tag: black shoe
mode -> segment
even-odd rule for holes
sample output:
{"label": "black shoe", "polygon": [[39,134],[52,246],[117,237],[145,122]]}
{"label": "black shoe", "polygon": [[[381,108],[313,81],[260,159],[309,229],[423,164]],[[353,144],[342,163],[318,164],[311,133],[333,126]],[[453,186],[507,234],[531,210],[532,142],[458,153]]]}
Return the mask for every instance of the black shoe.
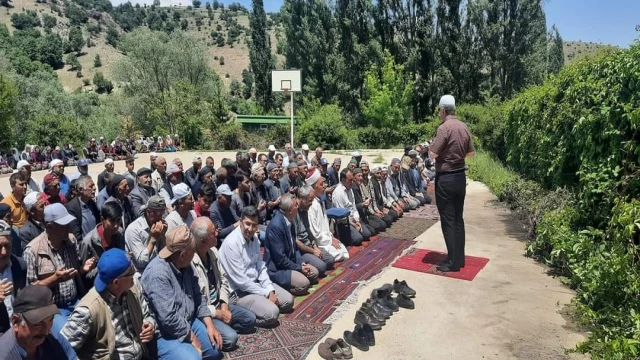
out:
{"label": "black shoe", "polygon": [[378,289],[376,289],[372,295],[372,298],[378,302],[385,307],[393,311],[393,312],[397,312],[399,309],[398,305],[396,304],[390,294],[384,290]]}
{"label": "black shoe", "polygon": [[382,323],[380,322],[376,319],[370,314],[359,309],[356,313],[354,320],[354,323],[360,325],[369,324],[373,329],[378,330],[382,329]]}
{"label": "black shoe", "polygon": [[370,346],[375,346],[375,336],[373,328],[370,325],[366,324],[362,327],[367,339],[369,347]]}
{"label": "black shoe", "polygon": [[376,320],[383,326],[386,325],[386,320],[385,322],[386,317],[382,314],[374,310],[369,306],[366,305],[364,302],[359,310],[369,315]]}
{"label": "black shoe", "polygon": [[378,289],[386,291],[386,292],[391,293],[393,290],[393,285],[388,283],[385,283],[379,288]]}
{"label": "black shoe", "polygon": [[394,280],[393,289],[394,291],[399,294],[403,294],[409,297],[415,297],[416,293],[416,291],[411,288],[407,285],[406,281],[402,280],[403,281],[399,281],[396,279]]}
{"label": "black shoe", "polygon": [[443,265],[441,266],[437,266],[437,268],[436,268],[438,271],[446,273],[447,272],[456,272],[460,271],[460,268],[458,267],[454,267],[451,265]]}
{"label": "black shoe", "polygon": [[343,335],[345,341],[349,344],[357,348],[362,351],[369,351],[369,345],[367,337],[361,325],[356,325],[353,332],[349,331],[345,331]]}
{"label": "black shoe", "polygon": [[384,312],[389,314],[389,318],[392,315],[393,311],[391,308],[385,306],[376,299],[368,299],[367,302],[372,304],[374,305],[374,309],[378,309]]}
{"label": "black shoe", "polygon": [[395,299],[396,302],[399,307],[407,309],[413,309],[415,308],[415,304],[413,300],[407,296],[403,294],[399,294]]}
{"label": "black shoe", "polygon": [[368,309],[373,312],[377,313],[381,315],[386,319],[390,318],[391,314],[392,316],[392,311],[389,309],[385,308],[381,305],[373,300],[369,299],[364,303],[363,303],[362,307]]}

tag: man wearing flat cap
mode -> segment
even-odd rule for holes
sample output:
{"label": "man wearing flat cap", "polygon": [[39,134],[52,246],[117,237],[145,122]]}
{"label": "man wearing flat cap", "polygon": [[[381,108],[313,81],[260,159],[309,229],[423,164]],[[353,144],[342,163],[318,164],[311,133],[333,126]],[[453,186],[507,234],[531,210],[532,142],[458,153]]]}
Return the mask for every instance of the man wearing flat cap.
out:
{"label": "man wearing flat cap", "polygon": [[152,170],[144,167],[138,170],[136,179],[137,185],[133,188],[129,194],[129,199],[130,199],[134,216],[138,217],[142,216],[144,212],[143,207],[151,196],[157,195],[157,191],[151,185],[152,181],[151,178]]}
{"label": "man wearing flat cap", "polygon": [[435,187],[436,204],[440,214],[442,230],[447,248],[448,257],[446,262],[438,266],[438,270],[443,272],[458,271],[465,265],[465,230],[463,216],[464,201],[466,194],[466,177],[465,172],[466,168],[465,159],[473,155],[475,151],[472,136],[466,125],[455,117],[455,98],[450,95],[444,95],[441,99],[439,105],[442,122],[430,147],[431,157],[435,159],[436,174]]}
{"label": "man wearing flat cap", "polygon": [[11,320],[12,327],[0,337],[0,359],[33,359],[37,360],[60,359],[67,359],[74,360],[78,358],[73,349],[65,338],[57,332],[52,331],[53,318],[57,314],[58,310],[53,300],[52,292],[47,286],[32,285],[26,287],[18,292],[15,298]]}
{"label": "man wearing flat cap", "polygon": [[158,251],[164,246],[165,236],[168,226],[163,217],[166,207],[165,201],[159,195],[153,195],[147,202],[143,208],[144,216],[140,216],[127,227],[125,231],[125,250],[132,255],[132,261],[138,272],[142,273],[150,261],[157,256]]}
{"label": "man wearing flat cap", "polygon": [[300,182],[299,171],[299,167],[295,161],[288,164],[287,169],[287,176],[283,176],[280,180],[280,187],[282,194],[292,193],[294,195],[298,187],[304,184]]}
{"label": "man wearing flat cap", "polygon": [[200,291],[198,279],[190,265],[196,253],[196,243],[190,230],[185,226],[180,226],[167,233],[166,240],[166,245],[149,264],[142,277],[142,282],[144,293],[150,304],[158,325],[158,338],[157,342],[159,359],[223,359],[220,350],[223,345],[221,334],[216,328],[213,322],[213,315]]}
{"label": "man wearing flat cap", "polygon": [[194,199],[191,191],[187,185],[183,183],[180,183],[173,188],[174,198],[171,200],[172,204],[173,210],[165,219],[168,225],[168,231],[170,231],[174,228],[181,226],[185,226],[190,227],[192,222],[194,221],[197,216],[194,210]]}
{"label": "man wearing flat cap", "polygon": [[153,339],[156,326],[155,320],[151,314],[147,301],[134,281],[135,270],[129,257],[122,249],[114,248],[103,253],[98,262],[94,287],[83,297],[70,316],[67,323],[61,333],[70,343],[77,353],[80,359],[99,359],[108,360],[114,358],[139,359],[151,358],[146,345]]}

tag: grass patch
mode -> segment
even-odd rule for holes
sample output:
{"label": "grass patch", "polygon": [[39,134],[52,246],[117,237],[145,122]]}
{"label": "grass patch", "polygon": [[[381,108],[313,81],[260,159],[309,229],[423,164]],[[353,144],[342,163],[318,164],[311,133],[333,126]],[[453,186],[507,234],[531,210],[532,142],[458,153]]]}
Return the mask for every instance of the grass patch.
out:
{"label": "grass patch", "polygon": [[373,160],[374,165],[375,164],[379,164],[384,163],[385,160],[382,154],[378,154]]}

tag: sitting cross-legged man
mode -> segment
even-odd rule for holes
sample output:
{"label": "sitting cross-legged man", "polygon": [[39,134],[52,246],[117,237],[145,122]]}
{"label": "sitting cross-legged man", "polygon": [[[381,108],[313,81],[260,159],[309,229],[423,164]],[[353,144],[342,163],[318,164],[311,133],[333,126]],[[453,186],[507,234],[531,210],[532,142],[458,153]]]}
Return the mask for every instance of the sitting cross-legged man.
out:
{"label": "sitting cross-legged man", "polygon": [[236,304],[253,312],[256,316],[256,326],[268,327],[275,326],[280,312],[290,312],[293,308],[293,296],[281,287],[271,281],[260,253],[260,244],[257,235],[259,220],[259,212],[254,206],[247,206],[242,211],[242,216],[238,227],[227,236],[220,249],[220,262],[227,275],[232,292],[229,300],[231,304]]}
{"label": "sitting cross-legged man", "polygon": [[223,343],[222,350],[226,351],[235,348],[239,334],[251,333],[254,329],[256,318],[255,314],[240,306],[228,303],[231,292],[227,276],[219,261],[219,253],[217,249],[217,240],[218,231],[210,219],[206,217],[199,217],[192,223],[190,228],[196,243],[196,253],[191,264],[197,277],[201,294],[203,295],[214,318],[214,323],[221,335]]}
{"label": "sitting cross-legged man", "polygon": [[292,295],[301,295],[306,293],[312,282],[317,282],[318,274],[318,269],[306,262],[302,257],[296,243],[296,230],[293,223],[298,213],[298,201],[292,194],[287,194],[282,197],[280,205],[280,209],[275,215],[267,227],[265,241],[265,248],[264,261],[267,265],[269,275],[273,282],[288,290]]}

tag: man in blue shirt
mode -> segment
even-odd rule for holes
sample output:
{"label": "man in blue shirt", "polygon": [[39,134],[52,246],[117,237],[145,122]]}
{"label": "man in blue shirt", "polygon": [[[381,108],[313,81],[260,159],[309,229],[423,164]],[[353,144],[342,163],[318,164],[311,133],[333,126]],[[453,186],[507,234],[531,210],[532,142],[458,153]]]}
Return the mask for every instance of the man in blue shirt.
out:
{"label": "man in blue shirt", "polygon": [[[50,162],[51,173],[55,175],[59,179],[60,189],[60,193],[66,196],[69,192],[70,188],[70,181],[68,177],[64,173],[64,164],[62,160],[55,159]],[[47,187],[45,185],[43,182],[42,187],[43,189]]]}

